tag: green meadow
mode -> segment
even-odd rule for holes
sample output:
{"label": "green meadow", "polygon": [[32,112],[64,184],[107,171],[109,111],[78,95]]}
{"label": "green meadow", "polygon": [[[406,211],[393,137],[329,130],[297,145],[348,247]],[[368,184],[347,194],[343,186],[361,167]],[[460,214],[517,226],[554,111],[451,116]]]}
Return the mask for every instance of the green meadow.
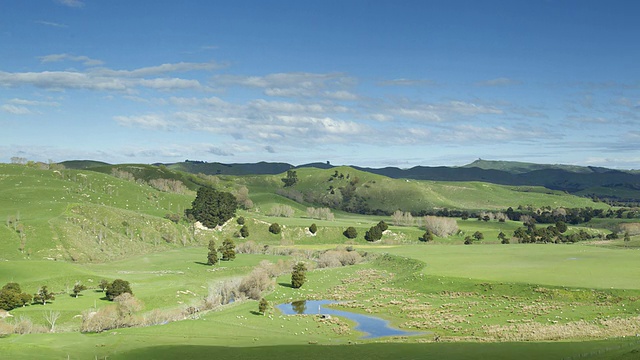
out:
{"label": "green meadow", "polygon": [[[284,357],[400,359],[637,359],[640,348],[640,268],[639,235],[633,235],[628,243],[618,240],[562,244],[500,244],[496,237],[501,231],[510,234],[523,223],[455,219],[460,231],[449,237],[437,237],[427,244],[417,240],[425,231],[418,222],[411,226],[395,226],[390,216],[362,215],[332,209],[333,220],[310,219],[307,214],[308,202],[298,203],[279,194],[281,176],[209,177],[206,181],[230,191],[246,185],[254,207],[236,214],[244,217],[250,235],[245,239],[236,236],[240,228],[235,218],[218,230],[197,229],[186,221],[172,222],[164,215],[184,212],[196,195],[191,189],[182,194],[162,192],[141,181],[129,181],[112,176],[106,167],[99,171],[38,169],[15,165],[0,165],[0,208],[6,221],[0,228],[0,285],[17,281],[25,292],[33,293],[46,284],[57,297],[46,305],[31,305],[10,310],[10,316],[0,321],[0,357],[16,359],[168,359],[183,358],[280,359]],[[359,192],[372,208],[410,210],[445,207],[474,210],[503,210],[510,206],[604,208],[604,204],[540,188],[518,188],[479,183],[447,183],[393,180],[347,168],[337,169],[351,179],[358,176]],[[271,305],[265,315],[258,313],[258,301],[239,298],[228,304],[206,308],[205,303],[221,286],[247,278],[254,270],[268,266],[288,266],[300,260],[309,265],[306,284],[297,290],[290,287],[290,271],[281,271],[262,295]],[[420,332],[416,335],[364,339],[351,320],[340,318],[323,319],[314,315],[282,315],[274,306],[291,300],[340,300],[334,308],[383,318],[398,329]],[[141,321],[135,326],[114,328],[97,333],[80,331],[88,314],[113,306],[97,285],[102,280],[128,280],[140,306],[132,315]],[[306,200],[326,194],[329,186],[346,186],[347,179],[328,180],[335,170],[299,169],[297,189]],[[213,238],[219,246],[225,238],[233,238],[236,244],[253,250],[213,266],[206,265],[207,243]],[[358,253],[356,265],[319,267],[324,251],[331,249]],[[391,225],[378,242],[364,240],[365,231],[382,219]],[[593,234],[609,234],[609,222],[590,227],[570,226],[569,232],[583,230]],[[272,216],[273,206],[289,206],[294,210],[291,217]],[[462,245],[465,236],[481,231],[485,239],[472,245]],[[70,291],[77,282],[88,286],[76,299]],[[271,234],[267,227],[275,221],[284,226],[281,234]],[[359,232],[355,239],[347,239],[342,232],[351,225]],[[45,317],[53,312],[59,314],[54,329]],[[19,325],[34,330],[21,333],[6,330]],[[172,179],[206,180],[175,173]],[[156,174],[159,170],[141,167],[141,173]],[[314,222],[319,230],[313,236],[307,229]]]}

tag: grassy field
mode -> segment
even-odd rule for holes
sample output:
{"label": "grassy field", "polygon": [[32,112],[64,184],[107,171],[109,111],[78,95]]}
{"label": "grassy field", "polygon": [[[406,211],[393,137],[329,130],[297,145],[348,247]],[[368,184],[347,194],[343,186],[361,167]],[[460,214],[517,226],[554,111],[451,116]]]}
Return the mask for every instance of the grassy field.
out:
{"label": "grassy field", "polygon": [[[14,281],[30,294],[44,284],[57,294],[53,303],[13,309],[10,318],[0,321],[0,327],[27,321],[38,327],[50,328],[44,316],[51,312],[61,312],[54,333],[13,334],[0,337],[1,358],[79,358],[122,359],[145,358],[207,358],[213,356],[265,359],[298,356],[309,358],[381,358],[522,359],[636,359],[640,348],[640,301],[639,236],[634,235],[629,243],[621,240],[568,245],[498,244],[497,236],[500,231],[510,234],[522,223],[457,219],[459,233],[424,244],[417,240],[425,231],[417,226],[390,226],[380,242],[370,243],[363,238],[366,231],[382,219],[392,224],[390,216],[366,216],[334,210],[335,220],[309,219],[304,205],[274,193],[283,186],[279,176],[211,177],[227,190],[242,185],[248,186],[255,208],[237,212],[245,218],[250,234],[247,239],[234,237],[240,228],[234,219],[219,230],[197,230],[185,222],[174,223],[164,218],[167,213],[180,213],[189,206],[194,194],[163,193],[145,184],[122,180],[99,172],[72,170],[55,171],[0,164],[0,206],[7,221],[0,228],[0,285]],[[200,307],[214,287],[250,274],[258,264],[303,261],[315,269],[320,250],[350,247],[368,261],[354,265],[308,271],[306,285],[292,290],[288,272],[273,280],[273,287],[263,295],[271,305],[303,299],[330,299],[343,301],[339,309],[380,316],[398,328],[424,331],[424,335],[363,340],[350,321],[336,318],[326,322],[314,316],[284,316],[272,308],[265,317],[257,313],[258,301],[244,300],[155,325],[115,329],[96,334],[79,332],[84,315],[111,305],[97,286],[100,280],[129,280],[135,296],[144,306],[134,314],[144,320],[157,312],[183,313],[189,306]],[[438,207],[474,209],[503,209],[509,206],[605,206],[541,188],[517,188],[478,183],[446,183],[393,180],[343,167],[338,169],[350,178],[327,181],[336,170],[298,169],[299,191],[319,197],[330,186],[339,187],[358,177],[357,192],[379,208],[411,210]],[[239,254],[234,261],[205,266],[208,239],[221,240],[233,237],[238,244],[251,240],[257,249],[269,249],[261,254]],[[572,227],[568,230],[605,234],[612,223],[595,220],[593,228]],[[286,218],[268,215],[273,206],[292,206],[295,215]],[[471,246],[461,245],[465,236],[481,231],[486,238]],[[77,281],[89,287],[76,299],[70,292]],[[342,233],[349,225],[358,229],[357,239],[346,239]],[[275,221],[284,226],[281,234],[270,234],[267,227]],[[314,236],[306,231],[313,222],[320,228]],[[143,167],[143,173],[159,171]]]}

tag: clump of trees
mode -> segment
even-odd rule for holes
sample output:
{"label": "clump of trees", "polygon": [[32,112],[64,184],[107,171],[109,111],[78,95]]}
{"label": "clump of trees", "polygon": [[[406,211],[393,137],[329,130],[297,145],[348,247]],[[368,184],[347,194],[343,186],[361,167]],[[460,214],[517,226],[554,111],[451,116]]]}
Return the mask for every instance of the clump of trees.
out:
{"label": "clump of trees", "polygon": [[447,237],[456,233],[457,233],[459,229],[456,220],[453,218],[434,216],[429,215],[424,217],[423,222],[426,229],[430,231],[437,236],[442,237]]}
{"label": "clump of trees", "polygon": [[291,206],[287,205],[274,205],[268,214],[270,216],[281,217],[285,217],[289,218],[294,216],[295,211]]}
{"label": "clump of trees", "polygon": [[292,288],[300,288],[306,281],[306,273],[307,269],[304,263],[302,262],[298,262],[293,268],[293,270],[291,276],[291,284]]}
{"label": "clump of trees", "polygon": [[287,173],[286,177],[281,179],[284,183],[284,187],[290,187],[294,185],[298,182],[297,172],[294,170],[288,170]]}
{"label": "clump of trees", "polygon": [[201,186],[198,190],[195,198],[192,203],[192,208],[185,210],[185,214],[188,218],[192,218],[200,222],[205,226],[211,228],[221,225],[230,219],[235,216],[235,212],[238,206],[236,199],[231,193],[219,191],[207,186]]}
{"label": "clump of trees", "polygon": [[9,311],[15,308],[25,306],[31,303],[32,299],[31,295],[22,291],[20,285],[14,282],[11,282],[4,285],[0,290],[0,309],[4,310]]}
{"label": "clump of trees", "polygon": [[365,238],[366,240],[371,242],[379,240],[382,238],[384,231],[388,230],[388,226],[384,221],[380,221],[379,223],[374,226],[371,227],[365,234]]}
{"label": "clump of trees", "polygon": [[330,208],[323,208],[307,207],[306,211],[309,218],[322,220],[326,220],[333,221],[335,217]]}
{"label": "clump of trees", "polygon": [[415,220],[411,212],[404,212],[400,210],[396,210],[392,215],[392,220],[394,225],[397,226],[413,226],[415,222]]}

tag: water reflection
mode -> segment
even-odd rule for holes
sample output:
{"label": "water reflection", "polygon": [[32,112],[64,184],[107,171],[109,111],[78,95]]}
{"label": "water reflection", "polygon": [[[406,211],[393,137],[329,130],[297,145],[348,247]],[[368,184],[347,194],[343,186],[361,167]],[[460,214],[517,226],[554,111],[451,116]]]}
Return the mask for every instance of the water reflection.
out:
{"label": "water reflection", "polygon": [[405,336],[426,334],[425,332],[409,331],[402,330],[390,327],[389,322],[383,319],[373,316],[355,313],[343,310],[337,310],[324,306],[337,303],[336,301],[324,300],[302,300],[289,303],[280,304],[276,306],[280,311],[287,315],[302,314],[331,315],[347,318],[357,323],[355,329],[366,334],[361,338],[368,339],[389,336]]}

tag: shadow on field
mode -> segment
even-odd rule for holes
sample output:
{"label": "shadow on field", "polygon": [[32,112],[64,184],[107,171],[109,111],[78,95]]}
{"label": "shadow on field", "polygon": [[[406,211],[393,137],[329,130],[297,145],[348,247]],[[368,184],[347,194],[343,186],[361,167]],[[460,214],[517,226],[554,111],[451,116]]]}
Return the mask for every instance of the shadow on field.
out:
{"label": "shadow on field", "polygon": [[212,266],[208,264],[203,262],[197,261],[193,262],[196,264],[207,266]]}
{"label": "shadow on field", "polygon": [[283,287],[292,288],[293,288],[291,284],[289,283],[288,283],[281,282],[277,284],[281,286]]}
{"label": "shadow on field", "polygon": [[260,312],[256,311],[250,311],[251,314],[255,315],[264,316],[264,314]]}

